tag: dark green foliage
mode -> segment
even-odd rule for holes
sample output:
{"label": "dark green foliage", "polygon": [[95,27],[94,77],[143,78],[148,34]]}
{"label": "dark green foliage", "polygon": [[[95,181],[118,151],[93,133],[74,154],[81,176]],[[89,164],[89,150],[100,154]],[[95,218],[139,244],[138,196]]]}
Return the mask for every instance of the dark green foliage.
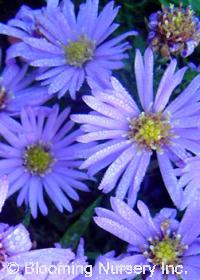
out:
{"label": "dark green foliage", "polygon": [[160,0],[160,3],[163,5],[170,5],[168,4],[172,3],[176,5],[178,5],[183,4],[181,5],[186,6],[190,5],[193,9],[196,12],[200,12],[200,1],[198,0],[181,0],[183,1],[175,0],[170,1],[166,0]]}
{"label": "dark green foliage", "polygon": [[81,237],[84,236],[85,232],[86,232],[93,217],[94,213],[94,209],[99,206],[100,203],[102,199],[102,197],[100,197],[88,207],[79,218],[78,220],[69,227],[64,235],[61,239],[60,242],[62,246],[63,247],[67,248],[68,247],[75,249],[77,246],[79,242]]}

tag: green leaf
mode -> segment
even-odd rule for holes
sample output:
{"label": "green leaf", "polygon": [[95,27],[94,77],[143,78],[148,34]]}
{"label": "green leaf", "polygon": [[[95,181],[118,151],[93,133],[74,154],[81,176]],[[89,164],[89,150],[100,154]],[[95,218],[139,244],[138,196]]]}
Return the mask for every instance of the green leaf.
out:
{"label": "green leaf", "polygon": [[98,206],[100,205],[102,199],[101,195],[97,200],[92,203],[92,205],[87,208],[76,222],[69,227],[64,235],[61,239],[60,242],[63,248],[64,247],[69,247],[73,249],[75,249],[77,246],[81,238],[87,230],[90,223],[94,214],[94,209]]}
{"label": "green leaf", "polygon": [[184,6],[186,6],[190,5],[190,0],[184,0],[180,1],[178,0],[173,0],[175,1],[171,1],[178,6],[179,6],[181,2],[183,5]]}
{"label": "green leaf", "polygon": [[160,0],[161,5],[168,6],[170,2],[171,1],[165,0]]}
{"label": "green leaf", "polygon": [[200,12],[200,0],[189,0],[190,5],[191,5],[194,10],[194,11],[199,12]]}
{"label": "green leaf", "polygon": [[31,212],[29,208],[25,213],[25,216],[22,222],[22,223],[26,228],[29,227],[31,219]]}
{"label": "green leaf", "polygon": [[[172,1],[166,0],[160,0],[160,3],[165,6],[169,6],[169,4],[175,4],[177,6],[181,5],[179,4],[181,3],[184,7],[190,5],[193,7],[194,10],[194,7],[192,6],[196,3],[194,2],[199,2],[199,0],[195,1],[197,0],[181,0],[183,1],[175,0],[170,0]],[[197,7],[199,4],[196,4]],[[193,1],[194,3],[192,3]]]}
{"label": "green leaf", "polygon": [[89,258],[87,259],[94,260],[95,261],[101,254],[101,252],[89,252],[91,251],[85,253],[85,255]]}
{"label": "green leaf", "polygon": [[143,52],[144,52],[147,46],[147,44],[145,40],[142,36],[136,36],[134,39],[134,47],[139,49]]}

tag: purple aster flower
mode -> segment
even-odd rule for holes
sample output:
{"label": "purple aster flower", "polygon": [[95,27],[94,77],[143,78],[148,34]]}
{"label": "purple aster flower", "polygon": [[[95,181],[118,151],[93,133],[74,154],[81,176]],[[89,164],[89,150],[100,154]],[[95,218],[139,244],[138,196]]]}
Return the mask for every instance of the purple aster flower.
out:
{"label": "purple aster flower", "polygon": [[192,201],[196,200],[200,200],[200,189],[199,185],[200,173],[200,155],[193,157],[186,158],[183,166],[176,170],[177,174],[180,178],[179,183],[180,187],[185,188],[185,194],[183,203],[183,207],[187,207]]}
{"label": "purple aster flower", "polygon": [[[154,271],[151,277],[147,272],[145,279],[162,280],[163,279],[173,280],[177,279],[190,280],[198,279],[200,271],[200,241],[199,237],[200,233],[200,222],[199,218],[200,204],[195,202],[188,207],[180,223],[175,219],[176,211],[172,209],[164,209],[156,216],[153,219],[147,207],[143,202],[139,201],[138,204],[139,215],[120,199],[115,198],[111,198],[112,211],[101,208],[96,209],[98,217],[95,217],[95,221],[99,226],[121,239],[129,243],[128,251],[132,257],[130,265],[149,265]],[[173,268],[178,266],[184,271],[181,275],[177,274],[173,275]]]}
{"label": "purple aster flower", "polygon": [[[73,99],[75,99],[76,92],[80,89],[85,79],[89,80],[91,79],[103,86],[110,87],[111,70],[115,69],[119,69],[124,66],[123,59],[129,56],[124,52],[130,48],[130,44],[122,41],[129,36],[138,34],[134,31],[130,31],[110,40],[105,40],[117,29],[119,25],[112,22],[118,13],[119,7],[114,8],[113,1],[109,2],[98,15],[98,0],[87,0],[86,3],[81,5],[77,17],[75,15],[74,6],[70,0],[61,1],[57,8],[58,1],[52,1],[51,9],[45,10],[41,10],[41,13],[35,15],[35,22],[39,36],[26,36],[28,35],[21,36],[22,42],[13,45],[8,51],[7,59],[19,56],[27,60],[32,66],[41,68],[46,67],[46,71],[37,77],[37,80],[43,80],[42,85],[49,85],[48,90],[49,94],[57,93],[60,98],[68,91]],[[5,25],[0,26],[0,33],[8,34],[11,27],[7,26],[8,31],[5,31]]]}
{"label": "purple aster flower", "polygon": [[124,199],[128,193],[128,201],[129,205],[134,206],[141,183],[149,165],[152,153],[156,152],[158,161],[163,179],[167,189],[174,203],[177,207],[181,207],[181,203],[183,198],[183,191],[179,186],[174,170],[173,162],[184,159],[188,156],[188,152],[199,153],[200,149],[199,122],[200,105],[198,101],[200,98],[199,92],[200,82],[200,74],[195,78],[176,99],[169,103],[170,98],[174,89],[181,83],[186,67],[175,72],[177,61],[172,59],[161,80],[154,98],[153,81],[153,53],[149,47],[144,54],[144,62],[140,52],[137,50],[135,62],[135,70],[138,94],[140,99],[141,107],[140,110],[133,99],[115,78],[112,78],[113,91],[98,90],[94,89],[93,96],[84,96],[83,101],[94,110],[89,114],[80,114],[71,116],[73,121],[83,124],[81,129],[86,133],[76,139],[80,142],[86,143],[100,140],[99,144],[94,150],[93,154],[82,164],[80,168],[89,168],[89,174],[94,174],[103,169],[108,167],[99,187],[102,190],[107,193],[114,189],[117,185],[116,196]]}
{"label": "purple aster flower", "polygon": [[0,143],[0,174],[7,174],[10,184],[8,194],[10,196],[17,191],[20,190],[17,202],[19,207],[24,201],[30,207],[33,217],[37,217],[37,209],[39,208],[43,215],[47,215],[47,207],[43,197],[44,190],[56,206],[61,212],[65,209],[71,212],[72,208],[68,198],[75,200],[80,200],[76,190],[89,191],[85,183],[80,181],[87,180],[88,176],[83,172],[79,171],[78,168],[82,161],[77,159],[87,154],[88,146],[83,144],[75,143],[75,138],[81,134],[80,130],[69,132],[73,127],[73,123],[67,120],[70,109],[68,108],[59,114],[58,106],[54,106],[53,109],[47,108],[39,108],[35,110],[31,108],[23,109],[21,113],[21,124],[18,124],[19,127],[16,131],[15,121],[8,116],[5,124],[0,124],[1,129],[1,134],[8,143]]}
{"label": "purple aster flower", "polygon": [[28,73],[28,65],[24,65],[22,68],[18,66],[15,61],[10,61],[5,67],[2,72],[0,78],[0,111],[2,121],[4,121],[2,118],[4,118],[4,114],[18,114],[24,106],[38,106],[44,104],[50,97],[47,92],[46,88],[39,85],[32,85],[38,72],[34,71]]}
{"label": "purple aster flower", "polygon": [[[51,265],[57,266],[61,264],[72,265],[73,263],[82,265],[86,264],[86,258],[80,252],[80,248],[78,251],[77,256],[73,253],[71,249],[54,248],[31,250],[32,244],[29,234],[25,227],[21,224],[14,226],[9,227],[7,224],[0,224],[0,279],[3,280],[42,280],[46,279],[50,280],[57,279],[65,280],[69,280],[75,279],[77,275],[73,278],[74,277],[69,278],[63,275],[57,275],[57,277],[50,275],[48,271],[44,271],[44,268],[42,274],[37,272],[36,265],[40,266],[44,266],[47,268],[51,267]],[[14,273],[14,268],[16,269],[16,273]]]}
{"label": "purple aster flower", "polygon": [[170,5],[169,7],[163,7],[162,10],[152,14],[149,19],[149,30],[150,28],[148,39],[152,47],[156,50],[160,49],[163,56],[170,56],[170,54],[181,54],[181,56],[186,57],[192,54],[194,50],[198,45],[200,41],[200,22],[199,18],[194,15],[194,12],[190,6],[186,8],[178,7],[174,7],[174,5]]}

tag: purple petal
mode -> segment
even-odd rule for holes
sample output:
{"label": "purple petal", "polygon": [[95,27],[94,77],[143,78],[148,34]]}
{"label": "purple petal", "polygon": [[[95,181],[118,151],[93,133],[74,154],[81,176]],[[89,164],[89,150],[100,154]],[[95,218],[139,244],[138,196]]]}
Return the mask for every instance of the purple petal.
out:
{"label": "purple petal", "polygon": [[103,159],[109,155],[113,154],[114,155],[118,152],[122,151],[123,150],[130,145],[130,141],[126,140],[128,141],[123,140],[125,141],[122,141],[103,149],[91,156],[79,167],[82,169],[87,168],[92,165],[93,165],[98,162],[102,159]]}
{"label": "purple petal", "polygon": [[183,57],[186,57],[190,55],[194,52],[194,50],[197,45],[196,41],[192,40],[190,40],[186,42],[186,45],[184,49],[181,54]]}
{"label": "purple petal", "polygon": [[8,176],[4,175],[5,176],[1,176],[0,179],[0,212],[1,212],[4,205],[5,201],[7,197],[8,190],[9,184]]}
{"label": "purple petal", "polygon": [[78,137],[77,140],[82,143],[87,143],[98,140],[115,139],[121,138],[124,133],[124,131],[122,130],[101,130],[103,131],[89,133]]}
{"label": "purple petal", "polygon": [[116,192],[116,196],[122,199],[124,199],[128,190],[130,187],[132,183],[138,166],[140,159],[141,155],[138,153],[137,154],[135,149],[135,153],[136,153],[133,158],[130,162],[128,166],[127,166],[125,171],[118,185],[117,186]]}
{"label": "purple petal", "polygon": [[172,164],[169,159],[169,158],[166,153],[161,154],[157,153],[157,156],[161,173],[166,187],[174,203],[177,207],[180,207],[183,197],[183,192],[178,183],[178,181],[175,175],[174,170]]}
{"label": "purple petal", "polygon": [[97,225],[119,238],[129,243],[130,244],[137,244],[141,246],[144,246],[145,242],[145,239],[137,233],[135,233],[127,227],[126,227],[107,218],[95,217],[94,219]]}
{"label": "purple petal", "polygon": [[192,266],[186,265],[185,265],[183,261],[184,272],[186,272],[182,274],[182,276],[183,280],[191,280],[198,279],[200,271],[200,269]]}
{"label": "purple petal", "polygon": [[169,112],[173,114],[175,112],[178,110],[188,102],[193,96],[196,93],[200,86],[200,75],[199,75],[193,79],[191,83],[187,86],[181,94],[172,102],[170,104],[165,110],[165,112]]}
{"label": "purple petal", "polygon": [[5,231],[4,237],[2,241],[3,246],[6,250],[9,255],[13,255],[29,251],[32,246],[32,245],[29,234],[25,227],[21,224],[19,224],[19,225],[9,229],[6,233]]}
{"label": "purple petal", "polygon": [[131,146],[121,153],[121,155],[110,165],[105,174],[99,186],[99,189],[106,193],[110,192],[115,186],[118,180],[129,162],[131,161],[132,157],[133,154],[135,150],[134,146]]}
{"label": "purple petal", "polygon": [[199,215],[200,205],[198,201],[193,201],[188,207],[181,222],[178,231],[178,235],[179,233],[182,237],[182,240],[183,244],[189,245],[197,238],[200,233],[200,220],[198,217]]}
{"label": "purple petal", "polygon": [[58,56],[56,58],[56,56],[52,58],[47,58],[35,60],[29,64],[32,66],[37,67],[50,67],[61,66],[66,64],[66,62],[65,58]]}
{"label": "purple petal", "polygon": [[47,9],[53,9],[57,7],[59,3],[59,0],[48,0],[47,3]]}
{"label": "purple petal", "polygon": [[143,108],[146,110],[148,110],[153,102],[153,67],[154,63],[153,56],[153,51],[150,49],[152,48],[147,48],[144,55],[144,75],[145,79],[144,88],[143,103],[144,101]]}
{"label": "purple petal", "polygon": [[113,120],[109,118],[101,116],[94,115],[78,114],[76,115],[71,115],[71,119],[75,122],[80,123],[86,123],[98,126],[99,127],[105,128],[120,129],[128,130],[128,122],[125,123],[117,121],[118,120]]}
{"label": "purple petal", "polygon": [[49,95],[50,94],[53,94],[57,92],[62,89],[65,85],[67,85],[70,80],[72,77],[75,71],[75,69],[71,68],[65,68],[67,69],[53,79],[48,90]]}
{"label": "purple petal", "polygon": [[107,117],[118,120],[122,122],[122,121],[127,122],[126,118],[119,111],[114,108],[110,106],[105,104],[106,103],[101,103],[97,98],[90,96],[85,96],[84,95],[83,100],[89,107],[103,115],[105,115]]}
{"label": "purple petal", "polygon": [[200,253],[200,241],[199,239],[195,241],[191,244],[190,244],[189,248],[185,251],[184,256],[188,256],[199,255]]}
{"label": "purple petal", "polygon": [[12,27],[11,26],[0,23],[0,34],[1,34],[14,37],[17,38],[22,39],[28,35],[24,32],[16,28]]}
{"label": "purple petal", "polygon": [[63,50],[54,45],[50,43],[47,40],[43,39],[31,38],[27,38],[23,40],[25,41],[24,42],[31,46],[32,47],[38,49],[42,51],[45,51],[50,53],[56,56],[57,55],[59,55],[64,54],[64,50],[62,51]]}
{"label": "purple petal", "polygon": [[125,203],[119,199],[117,198],[111,197],[111,205],[114,212],[121,217],[126,221],[132,225],[136,230],[140,232],[141,235],[148,239],[151,235],[151,230],[149,230],[147,223],[146,225],[143,219]]}
{"label": "purple petal", "polygon": [[135,65],[135,72],[137,87],[139,97],[143,108],[144,108],[144,98],[145,94],[144,90],[145,78],[145,72],[143,60],[142,56],[139,50],[136,50]]}
{"label": "purple petal", "polygon": [[149,165],[152,153],[150,152],[143,151],[141,155],[139,163],[136,171],[132,185],[129,190],[128,195],[128,203],[132,208],[136,201],[137,195],[139,191],[141,184],[146,173],[148,166]]}
{"label": "purple petal", "polygon": [[158,96],[158,92],[156,98],[156,99],[154,107],[155,111],[159,112],[163,110],[166,106],[174,89],[180,84],[187,69],[187,67],[185,67],[183,68],[176,72],[177,73],[173,75],[170,80],[167,81],[167,83],[163,89],[162,93],[161,91],[159,97],[157,97]]}

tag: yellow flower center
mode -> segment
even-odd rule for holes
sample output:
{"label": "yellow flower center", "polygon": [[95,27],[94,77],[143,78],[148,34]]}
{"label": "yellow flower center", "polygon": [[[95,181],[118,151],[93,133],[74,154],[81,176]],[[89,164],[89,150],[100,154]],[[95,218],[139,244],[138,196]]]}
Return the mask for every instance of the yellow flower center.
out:
{"label": "yellow flower center", "polygon": [[181,236],[175,233],[170,232],[170,221],[166,219],[161,225],[162,238],[157,237],[148,239],[149,244],[145,246],[147,248],[144,248],[143,255],[146,257],[147,261],[154,265],[162,267],[167,266],[171,266],[175,267],[180,264],[182,263],[182,258],[184,251],[188,249],[188,246],[183,245],[181,242]]}
{"label": "yellow flower center", "polygon": [[94,51],[94,45],[85,38],[83,37],[82,36],[79,40],[70,42],[69,44],[64,47],[65,48],[66,56],[68,64],[72,66],[81,67],[83,64],[92,59]]}
{"label": "yellow flower center", "polygon": [[37,145],[30,147],[26,150],[25,155],[25,165],[30,172],[37,174],[44,174],[49,168],[53,160],[52,156],[51,155],[47,149],[41,145]]}
{"label": "yellow flower center", "polygon": [[172,4],[171,5],[162,7],[162,11],[158,11],[156,21],[154,19],[152,29],[154,35],[152,39],[150,39],[152,47],[156,50],[160,49],[161,53],[163,57],[169,57],[171,52],[176,55],[182,54],[186,55],[188,48],[188,42],[192,41],[195,48],[200,42],[200,38],[199,21],[195,15],[194,12],[190,6],[183,8],[181,4],[177,7]]}
{"label": "yellow flower center", "polygon": [[155,247],[153,251],[154,255],[154,262],[161,265],[162,263],[165,264],[172,264],[176,262],[177,257],[175,249],[176,249],[176,241],[172,239],[168,238],[159,242]]}
{"label": "yellow flower center", "polygon": [[173,40],[173,42],[177,42],[184,41],[188,39],[193,37],[196,31],[195,27],[195,23],[193,20],[193,12],[191,8],[189,6],[185,11],[182,7],[176,8],[172,5],[171,4],[170,8],[163,8],[163,13],[160,17],[159,26],[159,30],[160,34],[164,35],[166,40]]}
{"label": "yellow flower center", "polygon": [[129,137],[133,139],[141,145],[141,146],[146,147],[149,149],[155,150],[160,149],[162,145],[168,143],[169,141],[169,137],[173,135],[170,133],[171,127],[167,118],[163,117],[161,113],[153,114],[147,114],[143,112],[143,113],[140,114],[138,118],[135,118],[130,121],[130,128],[131,130],[129,134]]}

